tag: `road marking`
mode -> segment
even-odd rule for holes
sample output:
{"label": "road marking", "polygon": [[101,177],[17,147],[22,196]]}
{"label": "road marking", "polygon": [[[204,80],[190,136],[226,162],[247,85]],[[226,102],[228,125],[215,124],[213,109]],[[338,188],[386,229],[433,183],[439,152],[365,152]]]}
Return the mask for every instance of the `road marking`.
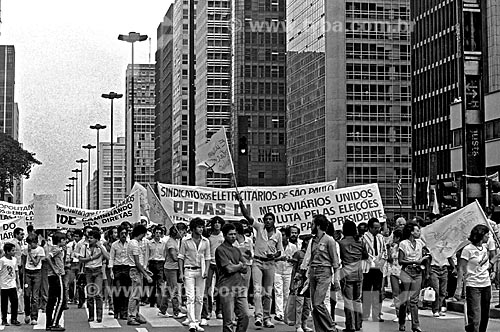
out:
{"label": "road marking", "polygon": [[[90,328],[120,328],[121,326],[118,320],[114,319],[114,315],[109,315],[103,314],[103,321],[100,323],[95,322],[97,321],[89,322]],[[89,316],[89,312],[87,307],[86,309],[87,317]]]}
{"label": "road marking", "polygon": [[140,314],[143,315],[146,320],[151,326],[155,328],[162,327],[180,327],[184,326],[180,322],[173,318],[167,318],[158,316],[158,312],[159,312],[158,308],[145,307],[141,307],[140,310]]}
{"label": "road marking", "polygon": [[148,332],[147,328],[136,328],[137,332]]}
{"label": "road marking", "polygon": [[[37,323],[37,325],[34,325],[33,328],[35,330],[45,330],[46,326],[46,314],[41,312],[41,309],[39,312]],[[65,325],[64,316],[64,312],[63,310],[59,323],[63,328]]]}

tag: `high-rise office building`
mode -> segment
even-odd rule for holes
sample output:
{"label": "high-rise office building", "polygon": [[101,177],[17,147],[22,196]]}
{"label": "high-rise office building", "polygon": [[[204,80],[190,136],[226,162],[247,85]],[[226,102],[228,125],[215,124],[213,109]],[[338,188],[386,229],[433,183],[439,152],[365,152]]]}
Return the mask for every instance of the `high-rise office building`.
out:
{"label": "high-rise office building", "polygon": [[15,49],[13,45],[0,45],[0,125],[0,131],[9,135],[16,140],[18,140],[17,134],[18,132],[18,123],[16,123],[16,119],[15,112],[17,108],[14,99],[15,75]]}
{"label": "high-rise office building", "polygon": [[[286,109],[286,0],[263,1],[251,0],[248,1],[233,1],[233,22],[238,22],[234,26],[232,37],[233,61],[232,68],[232,126],[233,130],[232,141],[234,161],[239,185],[286,185],[286,131],[285,127]],[[229,73],[230,66],[208,66],[210,72],[215,73],[223,86]],[[225,115],[211,120],[213,125],[229,125],[231,119]],[[231,41],[221,38],[219,48],[229,48]]]}
{"label": "high-rise office building", "polygon": [[[196,6],[196,22],[194,50],[196,55],[196,74],[195,85],[196,89],[195,100],[195,126],[194,131],[190,131],[190,142],[194,138],[195,149],[200,149],[214,133],[224,126],[231,135],[231,73],[232,58],[231,45],[231,0],[221,0],[217,1],[199,0]],[[215,174],[209,170],[197,167],[196,171],[196,184],[217,187],[229,187],[231,183],[231,175]],[[190,153],[195,151],[190,149]]]}
{"label": "high-rise office building", "polygon": [[[111,206],[111,142],[100,142],[99,145],[99,155],[98,155],[100,167],[99,172],[94,171],[90,186],[91,199],[90,200],[90,209],[97,209],[97,205],[101,209],[105,209]],[[113,185],[113,206],[122,201],[127,196],[127,189],[125,181],[126,171],[126,165],[125,158],[126,152],[125,137],[118,137],[117,141],[113,145],[113,164],[114,169],[113,176],[114,180]],[[97,183],[99,183],[99,198],[97,194]],[[99,205],[96,204],[99,200]]]}
{"label": "high-rise office building", "polygon": [[173,82],[172,78],[173,60],[173,27],[172,23],[173,15],[173,5],[171,5],[168,10],[163,20],[159,25],[157,29],[157,38],[156,65],[155,71],[156,75],[155,96],[156,100],[155,111],[155,135],[154,139],[155,145],[155,157],[154,178],[155,182],[168,183],[172,183],[172,104]]}
{"label": "high-rise office building", "polygon": [[[132,66],[127,66],[126,79],[126,147],[126,188],[131,189],[135,182],[145,185],[154,182],[154,168],[155,150],[154,139],[155,117],[155,64],[134,64],[134,93],[132,94]],[[132,95],[134,96],[134,111],[131,110],[131,103]],[[132,144],[132,134],[133,136],[133,147]]]}
{"label": "high-rise office building", "polygon": [[[347,1],[321,0],[313,3],[299,0],[289,0],[287,4],[287,98],[288,102],[287,121],[287,168],[288,184],[307,183],[338,179],[339,187],[373,183],[378,183],[388,217],[401,213],[406,214],[411,210],[411,138],[410,61],[410,27],[409,0]],[[400,206],[396,196],[399,179],[402,183],[402,201]]]}
{"label": "high-rise office building", "polygon": [[[485,127],[484,93],[499,89],[498,58],[499,39],[495,30],[498,25],[499,9],[496,1],[464,0],[437,0],[435,1],[412,1],[411,14],[415,24],[412,35],[413,166],[416,185],[416,209],[426,210],[431,200],[427,196],[427,187],[434,187],[438,192],[438,200],[443,210],[450,206],[456,207],[478,199],[481,203],[485,203]],[[457,202],[446,203],[440,187],[453,181],[456,183],[459,194]],[[493,168],[500,163],[494,155],[499,154],[490,149],[492,159],[488,163],[488,167]],[[487,125],[495,123],[495,112],[489,112]],[[494,125],[490,135],[486,133],[486,139],[494,140]],[[496,145],[491,141],[490,148]]]}

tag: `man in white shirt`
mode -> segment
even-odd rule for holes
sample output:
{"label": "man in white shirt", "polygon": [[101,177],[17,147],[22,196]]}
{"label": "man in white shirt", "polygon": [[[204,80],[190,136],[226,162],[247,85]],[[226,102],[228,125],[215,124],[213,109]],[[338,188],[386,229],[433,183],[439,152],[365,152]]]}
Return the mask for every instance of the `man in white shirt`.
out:
{"label": "man in white shirt", "polygon": [[284,321],[284,312],[288,298],[292,275],[293,266],[292,262],[292,258],[298,247],[295,244],[288,241],[291,234],[291,227],[288,227],[279,229],[282,235],[282,242],[284,250],[283,256],[277,259],[276,260],[275,285],[274,283],[275,290],[276,312],[275,320],[280,321]]}
{"label": "man in white shirt", "polygon": [[160,226],[156,226],[153,230],[153,238],[150,240],[148,240],[148,265],[149,269],[152,273],[153,282],[151,286],[152,286],[152,290],[150,294],[149,301],[151,307],[154,307],[155,303],[160,308],[162,295],[161,293],[164,286],[164,267],[165,261],[164,252],[166,243],[161,240],[163,236],[163,230]]}
{"label": "man in white shirt", "polygon": [[128,232],[126,227],[120,226],[118,229],[119,240],[111,244],[109,267],[111,268],[110,276],[113,281],[113,285],[114,289],[113,293],[114,315],[115,319],[127,319],[128,301],[127,297],[125,296],[124,289],[129,288],[131,284],[130,275],[130,267],[128,264],[128,257],[127,253],[128,243]]}

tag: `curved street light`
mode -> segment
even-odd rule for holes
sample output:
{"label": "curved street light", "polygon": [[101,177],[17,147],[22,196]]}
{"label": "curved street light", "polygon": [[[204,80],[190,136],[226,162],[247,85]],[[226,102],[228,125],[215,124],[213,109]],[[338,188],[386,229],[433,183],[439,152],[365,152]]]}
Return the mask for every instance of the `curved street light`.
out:
{"label": "curved street light", "polygon": [[88,149],[88,174],[87,193],[87,208],[90,209],[90,194],[91,174],[91,150],[95,148],[96,148],[96,146],[89,144],[81,147],[84,149]]}
{"label": "curved street light", "polygon": [[77,180],[77,178],[73,176],[74,177],[67,178],[72,181],[72,184],[66,185],[72,190],[71,199],[71,206],[74,207],[75,205],[75,189],[74,191],[75,185],[75,180]]}
{"label": "curved street light", "polygon": [[81,175],[80,182],[81,186],[80,191],[80,207],[83,208],[83,164],[89,162],[87,161],[82,158],[78,160],[75,161],[80,164],[80,171]]}
{"label": "curved street light", "polygon": [[72,191],[68,188],[67,188],[63,190],[65,193],[65,205],[68,206],[69,204],[69,192]]}
{"label": "curved street light", "polygon": [[76,195],[75,194],[76,199],[75,202],[75,206],[78,207],[78,173],[81,173],[81,170],[76,168],[77,169],[73,169],[72,172],[75,173],[76,177],[76,187],[75,185],[76,191],[75,189]]}
{"label": "curved street light", "polygon": [[96,207],[97,211],[99,209],[100,201],[100,195],[99,190],[100,184],[100,180],[99,155],[100,144],[99,143],[99,131],[107,128],[106,127],[105,125],[97,124],[95,125],[91,125],[90,128],[97,131],[97,157],[96,155],[97,161],[97,179],[96,188],[97,196],[96,203]]}

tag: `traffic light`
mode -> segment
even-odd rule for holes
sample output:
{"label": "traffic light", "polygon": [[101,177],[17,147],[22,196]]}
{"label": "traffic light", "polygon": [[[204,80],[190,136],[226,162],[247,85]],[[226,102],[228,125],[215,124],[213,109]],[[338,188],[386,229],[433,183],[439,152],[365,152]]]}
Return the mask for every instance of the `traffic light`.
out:
{"label": "traffic light", "polygon": [[492,180],[490,183],[489,187],[491,196],[491,205],[495,207],[496,207],[500,206],[500,181],[496,181]]}
{"label": "traffic light", "polygon": [[239,154],[243,156],[248,155],[248,141],[246,136],[241,136],[239,139]]}
{"label": "traffic light", "polygon": [[452,211],[458,209],[460,204],[459,199],[459,187],[456,181],[449,181],[447,182],[441,182],[439,186],[440,191],[440,195],[441,211],[445,211],[447,210]]}

